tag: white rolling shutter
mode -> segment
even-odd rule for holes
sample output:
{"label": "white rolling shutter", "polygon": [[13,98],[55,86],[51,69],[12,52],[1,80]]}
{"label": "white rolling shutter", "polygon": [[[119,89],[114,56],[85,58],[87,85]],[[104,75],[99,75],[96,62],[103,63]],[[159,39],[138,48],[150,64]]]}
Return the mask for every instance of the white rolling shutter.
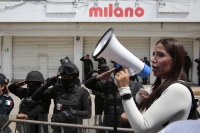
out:
{"label": "white rolling shutter", "polygon": [[[193,55],[193,39],[191,38],[183,38],[179,37],[181,38],[174,38],[176,39],[181,42],[181,43],[184,47],[186,52],[188,53],[186,54],[190,57],[192,64],[194,62]],[[189,80],[192,81],[192,66],[190,70],[189,68]]]}
{"label": "white rolling shutter", "polygon": [[13,79],[25,79],[28,72],[35,70],[39,71],[43,74],[45,79],[52,76],[56,74],[60,65],[60,59],[64,58],[64,57],[68,56],[73,63],[74,58],[73,47],[74,42],[73,41],[73,37],[21,37],[16,37],[18,36],[14,37],[13,38]]}
{"label": "white rolling shutter", "polygon": [[[146,57],[147,57],[147,58],[150,62],[150,38],[146,37],[117,37],[118,41],[128,50],[135,56],[140,59]],[[124,54],[126,54],[125,52]]]}
{"label": "white rolling shutter", "polygon": [[96,60],[95,62],[93,58],[92,58],[92,54],[94,50],[96,45],[98,42],[100,38],[101,37],[84,37],[83,44],[83,48],[84,52],[83,50],[83,56],[87,55],[88,53],[90,55],[90,59],[92,60],[93,64],[93,68],[96,69],[98,68],[98,63]]}

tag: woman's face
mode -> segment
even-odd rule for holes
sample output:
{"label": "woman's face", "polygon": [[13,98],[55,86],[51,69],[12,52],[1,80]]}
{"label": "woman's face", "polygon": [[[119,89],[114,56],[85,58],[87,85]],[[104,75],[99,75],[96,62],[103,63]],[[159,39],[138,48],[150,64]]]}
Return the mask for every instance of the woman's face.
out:
{"label": "woman's face", "polygon": [[151,59],[152,65],[152,70],[154,74],[154,76],[159,77],[162,79],[167,79],[169,77],[171,70],[173,66],[172,59],[171,57],[167,52],[164,47],[161,43],[160,43],[156,45],[153,52],[153,58]]}

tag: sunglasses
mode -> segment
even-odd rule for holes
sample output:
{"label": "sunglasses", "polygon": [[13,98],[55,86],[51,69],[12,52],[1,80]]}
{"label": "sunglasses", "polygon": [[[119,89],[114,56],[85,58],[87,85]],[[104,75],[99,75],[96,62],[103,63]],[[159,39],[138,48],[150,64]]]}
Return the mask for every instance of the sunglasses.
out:
{"label": "sunglasses", "polygon": [[74,73],[74,69],[68,66],[60,66],[58,72],[59,70],[60,74],[66,73],[67,74],[73,74]]}

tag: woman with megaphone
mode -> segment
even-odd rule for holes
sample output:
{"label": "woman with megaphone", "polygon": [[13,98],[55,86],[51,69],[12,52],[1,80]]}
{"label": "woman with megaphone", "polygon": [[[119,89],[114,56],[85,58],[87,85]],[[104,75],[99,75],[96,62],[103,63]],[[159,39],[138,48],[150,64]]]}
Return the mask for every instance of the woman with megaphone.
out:
{"label": "woman with megaphone", "polygon": [[[159,40],[156,44],[153,52],[153,56],[151,60],[152,64],[152,70],[154,75],[156,79],[151,88],[141,90],[137,93],[136,98],[136,102],[140,105],[137,107],[131,95],[129,87],[129,74],[128,70],[124,68],[117,73],[116,72],[115,78],[118,89],[123,100],[122,101],[124,109],[126,113],[128,119],[135,133],[140,133],[157,132],[164,128],[167,124],[180,120],[186,120],[189,115],[192,103],[191,93],[185,85],[186,77],[183,70],[184,63],[185,51],[183,46],[180,42],[173,38],[166,38]],[[171,83],[175,81],[181,81],[181,83],[176,83]],[[166,88],[163,92],[163,88]]]}
{"label": "woman with megaphone", "polygon": [[[165,38],[158,41],[155,46],[153,53],[152,64],[152,70],[154,75],[156,79],[151,88],[145,89],[141,89],[137,94],[135,103],[132,97],[129,85],[129,81],[130,73],[128,69],[124,68],[115,74],[115,80],[122,99],[123,106],[129,122],[135,133],[143,133],[154,132],[156,133],[162,129],[167,125],[173,122],[180,120],[184,120],[188,119],[192,104],[192,99],[191,94],[189,90],[185,85],[186,77],[183,70],[184,62],[185,51],[183,45],[177,40],[173,38]],[[108,80],[108,76],[115,70],[113,69],[96,77],[99,80]]]}

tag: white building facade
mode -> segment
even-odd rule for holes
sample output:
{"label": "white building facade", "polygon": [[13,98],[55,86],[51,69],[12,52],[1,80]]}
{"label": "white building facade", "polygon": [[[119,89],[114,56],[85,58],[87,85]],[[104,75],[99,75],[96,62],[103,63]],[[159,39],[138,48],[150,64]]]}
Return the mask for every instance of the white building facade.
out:
{"label": "white building facade", "polygon": [[[91,56],[96,45],[103,34],[110,28],[114,28],[114,33],[120,43],[132,53],[140,59],[146,57],[151,60],[153,48],[158,40],[165,37],[173,37],[179,40],[184,46],[192,61],[192,67],[190,70],[189,78],[194,84],[198,84],[197,69],[196,70],[197,64],[193,60],[200,57],[200,0],[131,0],[122,1],[118,0],[114,1],[97,1],[75,0],[62,0],[30,1],[11,1],[0,1],[0,43],[1,41],[0,63],[1,67],[0,72],[5,74],[10,80],[16,80],[25,79],[28,72],[33,70],[37,70],[42,72],[45,78],[50,77],[56,74],[60,65],[60,59],[68,56],[70,60],[76,64],[80,71],[80,76],[81,82],[83,75],[83,65],[79,58],[87,54]],[[154,83],[155,78],[151,72],[149,79],[150,84]],[[91,58],[96,70],[98,63]],[[112,65],[107,58],[107,62],[110,67],[114,66]]]}

